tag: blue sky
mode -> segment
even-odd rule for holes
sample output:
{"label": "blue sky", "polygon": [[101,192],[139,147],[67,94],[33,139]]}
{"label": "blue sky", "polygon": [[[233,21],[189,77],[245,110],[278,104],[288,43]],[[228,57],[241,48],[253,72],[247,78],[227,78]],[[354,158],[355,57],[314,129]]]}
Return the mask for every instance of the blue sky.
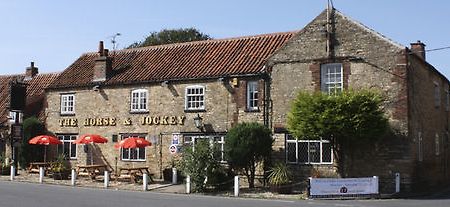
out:
{"label": "blue sky", "polygon": [[[106,48],[112,49],[111,36],[119,32],[123,35],[116,38],[119,49],[142,39],[152,31],[158,31],[165,28],[177,28],[194,27],[214,38],[224,38],[278,32],[292,31],[301,29],[321,12],[326,6],[326,0],[226,0],[222,1],[200,0],[152,0],[78,0],[74,1],[64,0],[53,1],[47,0],[16,0],[12,1],[0,0],[0,40],[1,44],[0,55],[0,75],[23,73],[33,60],[41,73],[46,73],[62,71],[78,58],[82,53],[96,51],[99,41],[104,39]],[[450,46],[450,12],[447,11],[450,6],[450,0],[431,0],[427,1],[411,0],[378,0],[374,1],[350,0],[333,0],[335,8],[352,18],[360,22],[400,44],[407,46],[412,42],[420,40],[427,45],[426,50]],[[450,79],[450,49],[427,52],[427,60]]]}

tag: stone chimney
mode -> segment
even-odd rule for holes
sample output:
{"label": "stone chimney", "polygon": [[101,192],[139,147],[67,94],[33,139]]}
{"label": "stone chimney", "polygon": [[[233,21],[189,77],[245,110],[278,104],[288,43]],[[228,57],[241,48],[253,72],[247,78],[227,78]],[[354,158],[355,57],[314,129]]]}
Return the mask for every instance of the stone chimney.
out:
{"label": "stone chimney", "polygon": [[112,69],[112,58],[108,56],[108,50],[104,48],[103,41],[100,41],[98,50],[99,56],[95,60],[94,72],[93,77],[93,82],[100,82],[104,81],[108,79],[111,73]]}
{"label": "stone chimney", "polygon": [[425,47],[426,45],[419,40],[415,43],[411,43],[410,46],[411,44],[411,49],[412,53],[417,55],[420,58],[425,61],[426,59],[426,54]]}
{"label": "stone chimney", "polygon": [[23,80],[30,80],[38,74],[38,68],[34,66],[34,62],[31,62],[30,67],[27,67],[26,70],[25,75],[25,79]]}

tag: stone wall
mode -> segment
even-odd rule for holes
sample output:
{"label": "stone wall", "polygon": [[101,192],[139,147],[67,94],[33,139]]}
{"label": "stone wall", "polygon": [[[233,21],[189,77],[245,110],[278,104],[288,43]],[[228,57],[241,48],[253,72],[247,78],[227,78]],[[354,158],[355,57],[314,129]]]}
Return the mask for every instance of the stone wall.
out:
{"label": "stone wall", "polygon": [[[100,91],[95,91],[90,88],[54,91],[48,91],[47,96],[48,106],[46,110],[47,117],[46,121],[48,129],[55,134],[74,134],[79,135],[88,133],[99,134],[108,138],[109,142],[105,144],[95,144],[95,157],[96,163],[105,163],[113,170],[121,166],[149,166],[152,172],[159,176],[164,168],[171,167],[172,161],[179,159],[180,154],[172,155],[169,151],[173,133],[181,133],[200,134],[204,133],[211,134],[217,133],[224,134],[237,122],[262,120],[262,112],[246,112],[245,107],[236,105],[246,98],[246,84],[241,84],[234,86],[230,85],[227,81],[223,82],[215,80],[208,81],[186,82],[171,83],[166,87],[156,84],[143,84],[130,86],[100,87]],[[121,161],[119,150],[114,148],[113,136],[118,136],[120,141],[120,134],[133,133],[146,134],[148,140],[152,141],[153,145],[146,148],[146,160],[142,162]],[[190,112],[185,110],[185,88],[192,85],[198,85],[205,86],[205,110]],[[148,113],[130,113],[130,97],[131,91],[136,89],[147,89],[149,97],[148,102]],[[60,116],[60,97],[61,93],[74,93],[76,102],[75,116]],[[85,157],[90,153],[85,153],[82,146],[77,147],[77,159],[72,161],[72,165],[81,164],[89,164],[89,159]],[[86,118],[94,122],[99,118],[106,118],[102,125],[107,125],[106,119],[115,121],[114,126],[92,126],[92,124],[85,125]],[[198,114],[202,117],[206,132],[202,132],[196,128],[193,119]],[[77,120],[76,125],[72,126],[72,122],[68,121],[65,126],[61,126],[60,120]],[[149,123],[148,117],[158,117],[160,124]],[[238,79],[244,83],[245,79]]]}
{"label": "stone wall", "polygon": [[[417,181],[416,188],[423,188],[448,184],[450,179],[449,160],[449,141],[448,137],[449,119],[449,111],[447,107],[447,100],[449,87],[448,80],[429,65],[421,59],[414,55],[410,55],[409,60],[410,81],[409,93],[411,98],[409,104],[411,113],[410,132],[412,143],[411,154],[416,163],[416,173],[413,178]],[[440,101],[437,106],[435,102],[435,86],[439,87],[440,97]]]}
{"label": "stone wall", "polygon": [[[272,113],[272,120],[275,126],[286,127],[286,115],[290,109],[291,102],[299,91],[320,91],[320,64],[335,62],[343,64],[344,89],[371,89],[379,91],[385,99],[384,106],[391,127],[394,133],[380,138],[379,142],[360,150],[353,161],[354,166],[352,172],[348,172],[347,176],[379,176],[382,184],[381,188],[383,192],[393,192],[392,182],[396,172],[400,172],[404,177],[403,184],[409,186],[413,172],[413,162],[410,155],[410,139],[408,135],[408,101],[405,55],[405,48],[397,44],[377,33],[337,12],[333,16],[333,25],[332,51],[327,53],[325,29],[327,13],[323,12],[295,36],[269,60],[272,81],[271,88],[271,98],[273,102]],[[318,174],[336,176],[336,163],[332,165],[324,165],[315,167],[310,165],[295,166],[307,170],[295,171],[305,173],[316,168]],[[285,159],[284,149],[285,143],[284,133],[274,135],[276,139],[273,149],[278,152],[278,158]],[[308,177],[299,173],[298,177]]]}

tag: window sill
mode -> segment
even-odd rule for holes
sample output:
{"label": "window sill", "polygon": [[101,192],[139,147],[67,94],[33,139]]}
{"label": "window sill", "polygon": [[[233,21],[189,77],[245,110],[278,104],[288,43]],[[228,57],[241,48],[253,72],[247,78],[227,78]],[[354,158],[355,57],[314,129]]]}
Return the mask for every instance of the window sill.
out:
{"label": "window sill", "polygon": [[73,113],[60,113],[60,116],[74,116],[77,114]]}
{"label": "window sill", "polygon": [[146,162],[146,160],[120,160],[123,162]]}
{"label": "window sill", "polygon": [[148,114],[149,113],[148,109],[147,111],[131,111],[128,113],[133,114]]}
{"label": "window sill", "polygon": [[206,110],[204,109],[185,109],[184,112],[187,113],[191,113],[202,112],[206,112]]}

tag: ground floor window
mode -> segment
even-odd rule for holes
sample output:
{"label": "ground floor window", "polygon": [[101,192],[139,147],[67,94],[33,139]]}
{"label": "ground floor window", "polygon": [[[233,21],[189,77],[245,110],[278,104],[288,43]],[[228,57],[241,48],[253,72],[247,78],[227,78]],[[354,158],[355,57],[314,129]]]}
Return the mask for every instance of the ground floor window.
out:
{"label": "ground floor window", "polygon": [[[144,148],[122,148],[120,149],[121,153],[121,160],[126,161],[145,161],[146,159],[146,149]],[[122,140],[129,137],[135,137],[142,138],[146,139],[146,134],[121,134],[121,138]]]}
{"label": "ground floor window", "polygon": [[193,150],[195,150],[195,143],[196,143],[200,140],[208,140],[210,144],[211,147],[213,147],[214,153],[214,158],[219,161],[224,163],[226,162],[224,153],[225,135],[183,135],[184,141],[184,147],[192,147]]}
{"label": "ground floor window", "polygon": [[286,159],[287,163],[304,164],[332,164],[333,158],[332,147],[330,141],[326,140],[303,140],[297,139],[288,133],[286,136],[286,147],[285,145],[286,153]]}
{"label": "ground floor window", "polygon": [[76,145],[72,142],[76,140],[77,136],[78,135],[72,134],[59,134],[61,135],[57,135],[58,139],[63,143],[62,145],[58,145],[58,154],[64,154],[67,159],[76,159],[77,157],[76,149]]}

